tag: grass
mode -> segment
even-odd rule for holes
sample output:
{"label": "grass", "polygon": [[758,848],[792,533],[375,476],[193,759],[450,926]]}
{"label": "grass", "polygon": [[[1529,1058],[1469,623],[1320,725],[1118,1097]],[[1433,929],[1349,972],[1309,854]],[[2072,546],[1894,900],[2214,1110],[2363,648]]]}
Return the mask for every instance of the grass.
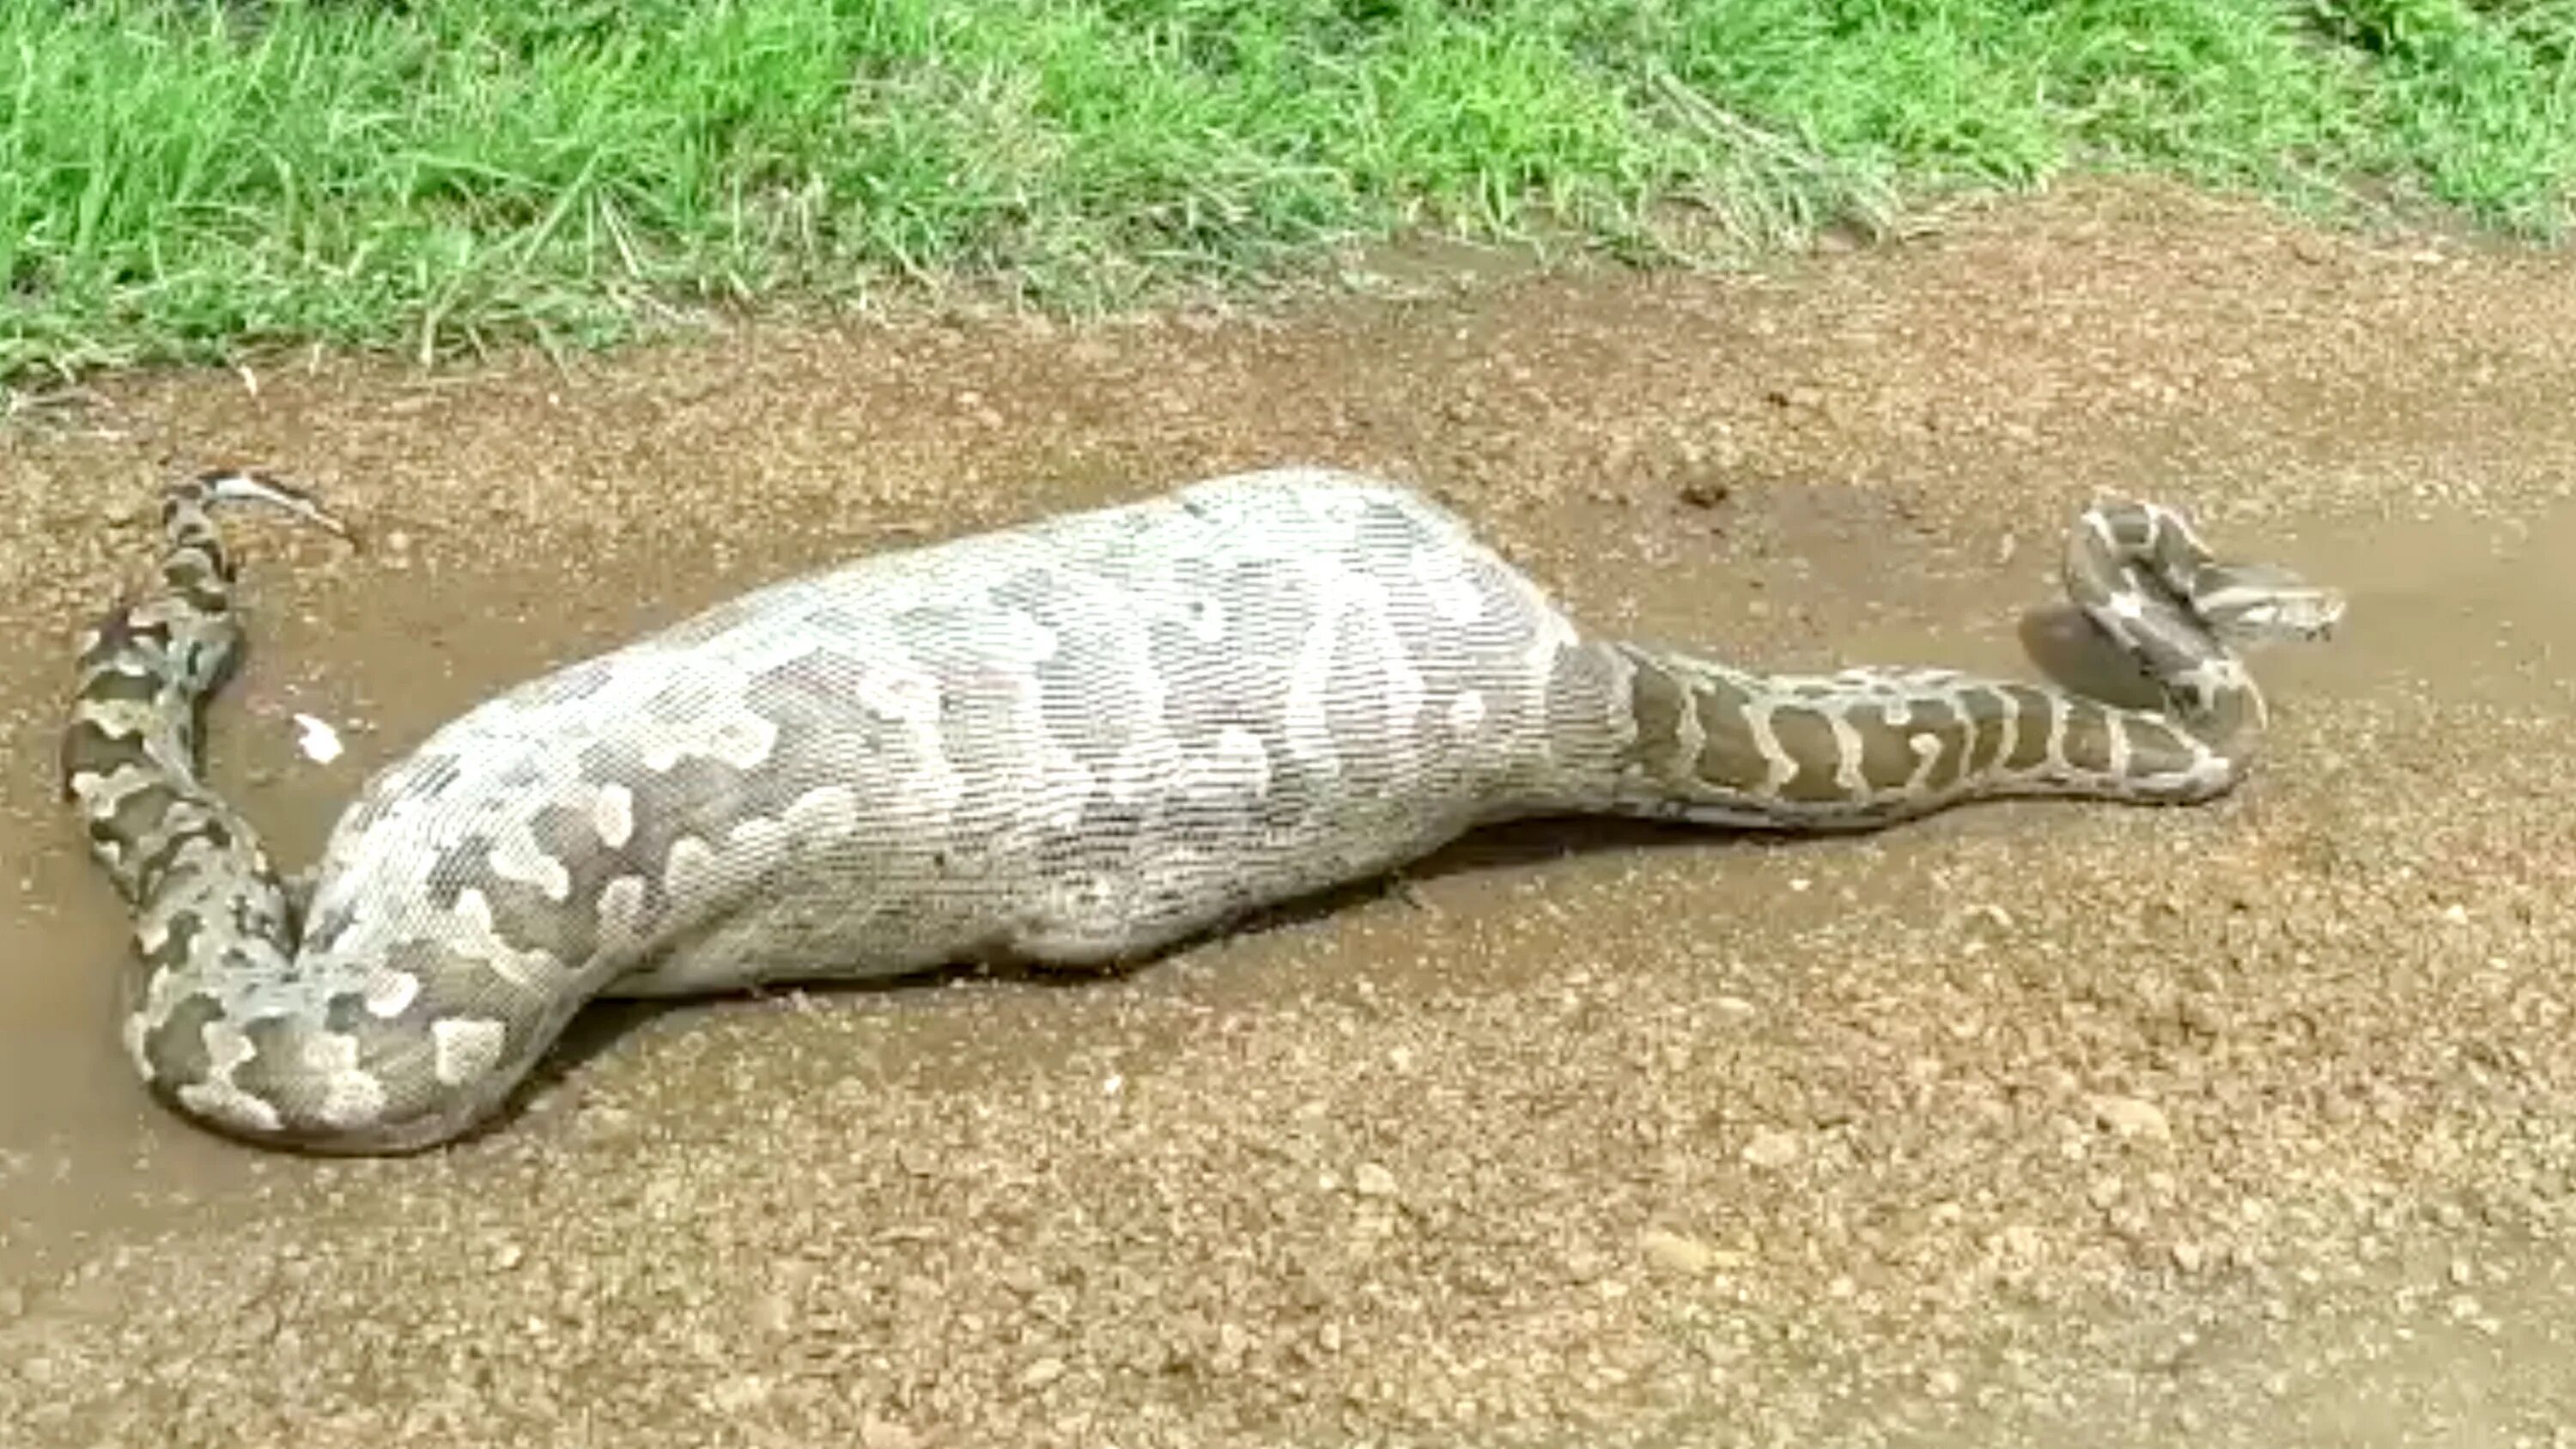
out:
{"label": "grass", "polygon": [[2151,170],[2331,209],[2371,196],[2452,208],[2505,231],[2557,238],[2576,208],[2576,0],[1190,0],[0,0],[0,378],[313,341],[438,353],[507,338],[596,344],[688,307],[790,297],[843,299],[890,285],[968,282],[1080,307],[1178,280],[1237,280],[1308,260],[1333,243],[1429,229],[1505,241],[1542,227],[1638,258],[1790,243],[1828,222],[1883,223],[1911,200],[1954,188],[2026,187],[2072,169]]}

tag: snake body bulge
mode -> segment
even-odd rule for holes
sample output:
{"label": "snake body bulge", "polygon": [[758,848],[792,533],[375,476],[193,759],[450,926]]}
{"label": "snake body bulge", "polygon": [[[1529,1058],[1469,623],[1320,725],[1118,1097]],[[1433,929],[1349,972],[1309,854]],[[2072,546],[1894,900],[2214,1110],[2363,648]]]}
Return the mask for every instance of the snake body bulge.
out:
{"label": "snake body bulge", "polygon": [[1517,815],[1615,812],[1774,828],[1868,828],[1978,795],[2073,794],[2136,800],[2204,800],[2236,783],[2261,703],[2221,636],[2320,633],[2341,606],[2290,579],[2217,566],[2173,515],[2143,504],[2094,511],[2079,528],[2067,575],[2080,603],[2167,687],[2168,710],[2127,711],[2052,689],[1895,668],[1787,679],[1587,635],[1453,516],[1404,488],[1347,473],[1288,468],[1206,481],[1157,498],[872,558],[753,592],[652,637],[535,680],[469,711],[372,779],[329,837],[310,898],[298,911],[244,819],[196,778],[196,709],[219,682],[238,636],[207,480],[173,490],[160,591],[112,617],[86,649],[64,769],[100,859],[134,908],[143,969],[125,1035],[138,1068],[162,1099],[209,1127],[320,1151],[399,1151],[445,1141],[488,1119],[586,999],[733,989],[768,980],[891,975],[985,957],[1073,965],[1145,955],[1252,910],[1397,867],[1481,824]]}

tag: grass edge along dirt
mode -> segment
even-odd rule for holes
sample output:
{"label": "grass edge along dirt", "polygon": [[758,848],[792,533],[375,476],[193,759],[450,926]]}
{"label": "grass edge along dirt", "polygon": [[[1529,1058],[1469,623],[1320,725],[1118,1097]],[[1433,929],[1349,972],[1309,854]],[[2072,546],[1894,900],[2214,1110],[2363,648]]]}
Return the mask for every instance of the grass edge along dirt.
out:
{"label": "grass edge along dirt", "polygon": [[1544,235],[1628,260],[1706,260],[1790,245],[1834,224],[1874,231],[1933,195],[2037,186],[2071,171],[2148,172],[2270,197],[2321,215],[2436,207],[2506,234],[2557,239],[2576,210],[2576,0],[913,0],[0,0],[0,380],[311,343],[436,355],[506,339],[596,345],[707,307],[967,286],[1074,310],[1140,300],[1173,283],[1223,286],[1310,268],[1347,243],[1435,233],[1510,245]]}

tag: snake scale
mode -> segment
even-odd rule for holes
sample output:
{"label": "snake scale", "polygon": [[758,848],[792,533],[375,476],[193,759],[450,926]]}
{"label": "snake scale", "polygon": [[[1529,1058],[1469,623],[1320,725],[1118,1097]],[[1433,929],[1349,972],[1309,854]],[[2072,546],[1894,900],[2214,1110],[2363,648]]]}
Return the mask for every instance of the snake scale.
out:
{"label": "snake scale", "polygon": [[2220,564],[2174,511],[2135,501],[2094,506],[2074,526],[2063,572],[2073,602],[2161,688],[2161,709],[2126,709],[2057,688],[1906,667],[1781,677],[1584,632],[1450,512],[1405,487],[1336,469],[1280,468],[1215,478],[1134,502],[871,557],[749,593],[645,639],[522,684],[466,712],[371,778],[332,831],[308,887],[290,887],[243,816],[200,778],[201,715],[240,647],[232,565],[210,513],[235,500],[282,506],[337,527],[303,495],[249,473],[205,474],[168,488],[157,577],[86,636],[62,756],[64,788],[135,924],[124,1046],[158,1099],[203,1126],[261,1144],[319,1152],[398,1153],[451,1141],[487,1123],[588,999],[712,992],[783,980],[888,976],[985,958],[1074,967],[1143,957],[1262,907],[1391,870],[1480,825],[1513,817],[1607,813],[1786,831],[1873,828],[1977,797],[2056,795],[2140,802],[2207,801],[2240,781],[2265,712],[2239,647],[2331,633],[2343,600],[2278,569]]}

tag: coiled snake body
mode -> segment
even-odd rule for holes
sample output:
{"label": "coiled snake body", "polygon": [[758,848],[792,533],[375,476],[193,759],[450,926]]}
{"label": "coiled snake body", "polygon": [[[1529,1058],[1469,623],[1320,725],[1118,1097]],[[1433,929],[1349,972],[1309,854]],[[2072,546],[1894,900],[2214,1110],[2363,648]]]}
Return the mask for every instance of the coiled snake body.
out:
{"label": "coiled snake body", "polygon": [[87,637],[61,763],[96,856],[132,909],[141,964],[123,1028],[130,1056],[159,1099],[207,1127],[274,1146],[389,1153],[445,1142],[487,1121],[587,999],[735,989],[764,981],[890,975],[986,957],[1075,966],[1144,956],[1260,907],[1395,868],[1488,821],[1543,814],[1615,813],[1793,830],[1872,828],[1972,798],[2038,794],[2185,803],[2227,792],[2245,771],[2263,703],[2230,643],[2328,633],[2342,600],[2276,570],[2219,565],[2175,513],[2143,503],[2096,506],[2074,528],[2064,573],[2073,601],[2162,687],[2162,710],[2128,710],[2052,688],[1911,668],[1780,677],[1585,633],[1452,515],[1400,486],[1326,469],[1280,469],[1209,480],[1148,500],[879,556],[756,591],[639,642],[526,683],[466,713],[371,779],[330,836],[306,901],[281,879],[243,816],[198,778],[200,712],[238,648],[231,567],[208,509],[236,498],[319,511],[250,475],[208,475],[169,490],[157,584]]}

